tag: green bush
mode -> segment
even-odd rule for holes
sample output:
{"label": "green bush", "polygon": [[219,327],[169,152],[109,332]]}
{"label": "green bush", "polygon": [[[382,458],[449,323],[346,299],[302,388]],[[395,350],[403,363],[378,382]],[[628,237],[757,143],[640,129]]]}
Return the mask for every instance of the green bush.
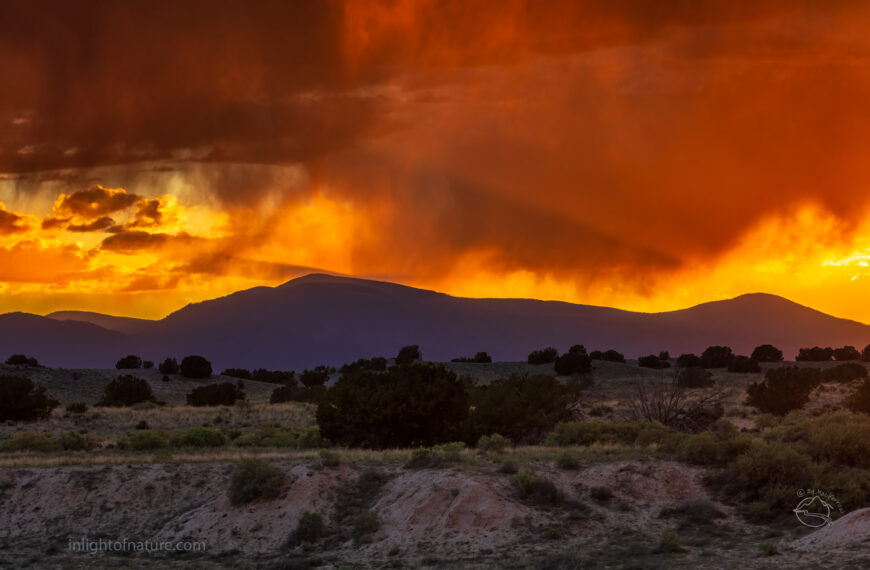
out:
{"label": "green bush", "polygon": [[104,387],[103,394],[96,406],[121,407],[132,406],[139,403],[146,402],[156,402],[156,399],[148,382],[140,378],[135,377],[131,375],[124,375],[116,378]]}
{"label": "green bush", "polygon": [[845,404],[847,408],[854,412],[870,414],[870,379],[865,379],[855,392],[847,398]]}
{"label": "green bush", "polygon": [[462,452],[465,448],[464,442],[451,442],[430,448],[422,447],[413,450],[409,459],[404,466],[407,468],[436,468],[462,461]]}
{"label": "green bush", "polygon": [[186,399],[188,405],[200,407],[203,406],[230,406],[235,405],[236,401],[245,399],[245,394],[243,389],[236,384],[229,382],[224,382],[197,387],[187,394]]}
{"label": "green bush", "polygon": [[559,468],[567,470],[577,470],[580,466],[580,462],[576,454],[567,450],[562,450],[556,454],[556,463]]}
{"label": "green bush", "polygon": [[316,513],[305,511],[300,518],[293,536],[290,542],[295,544],[300,543],[315,543],[324,535],[325,529],[325,525],[323,517]]}
{"label": "green bush", "polygon": [[118,369],[137,369],[141,368],[143,363],[141,358],[135,355],[129,355],[122,358],[116,363],[115,368]]}
{"label": "green bush", "polygon": [[677,374],[677,385],[684,388],[702,388],[711,386],[715,383],[713,379],[713,375],[708,370],[698,366],[692,366],[680,370]]}
{"label": "green bush", "polygon": [[332,451],[325,449],[321,449],[318,454],[320,460],[320,464],[325,467],[336,467],[341,464],[341,460],[338,454]]}
{"label": "green bush", "polygon": [[175,358],[171,358],[167,357],[158,367],[159,372],[166,375],[171,374],[178,374],[179,370],[179,366]]}
{"label": "green bush", "polygon": [[59,442],[60,448],[66,451],[90,451],[96,448],[98,444],[96,438],[88,434],[74,431],[66,431],[59,438]]}
{"label": "green bush", "polygon": [[316,415],[322,436],[339,445],[370,448],[404,448],[435,444],[458,439],[459,428],[469,413],[469,396],[464,384],[455,373],[440,366],[421,363],[392,367],[385,372],[364,371],[346,374],[320,397]]}
{"label": "green bush", "polygon": [[531,352],[528,356],[528,364],[543,364],[554,363],[558,358],[558,351],[552,347],[549,347]]}
{"label": "green bush", "polygon": [[821,383],[821,374],[819,368],[800,368],[795,366],[767,369],[764,381],[750,384],[747,388],[748,404],[757,408],[762,412],[780,416],[784,415],[793,410],[802,408],[809,399],[810,393]]}
{"label": "green bush", "polygon": [[29,379],[21,376],[2,374],[0,378],[0,421],[34,421],[48,418],[54,408],[58,406],[59,402],[51,397],[46,391],[44,387],[38,387]]}
{"label": "green bush", "polygon": [[180,371],[183,376],[190,378],[209,378],[212,374],[212,367],[210,362],[202,356],[196,355],[191,355],[185,357],[182,361],[180,367]]}
{"label": "green bush", "polygon": [[584,421],[563,422],[556,425],[554,430],[547,439],[547,443],[551,445],[580,445],[587,446],[596,443],[609,444],[640,445],[663,444],[677,436],[675,431],[661,424],[653,422],[634,422],[620,421],[588,420]]}
{"label": "green bush", "polygon": [[227,437],[220,431],[206,427],[194,426],[181,431],[176,432],[171,435],[169,442],[172,447],[192,447],[196,448],[211,447],[220,447],[226,445],[228,441]]}
{"label": "green bush", "polygon": [[829,381],[845,383],[850,382],[854,380],[868,377],[868,373],[865,366],[857,362],[847,362],[821,371],[823,381]]}
{"label": "green bush", "polygon": [[677,457],[682,461],[699,465],[714,465],[723,466],[733,461],[740,455],[749,449],[752,441],[750,437],[737,434],[723,437],[710,431],[705,431],[695,434],[687,435],[681,439],[676,448]]}
{"label": "green bush", "polygon": [[279,496],[283,488],[285,475],[282,470],[261,459],[250,458],[239,460],[231,476],[230,486],[228,494],[231,504],[236,505],[246,504],[256,500],[266,500],[273,499]]}
{"label": "green bush", "polygon": [[662,518],[680,518],[683,522],[682,526],[692,525],[697,526],[709,523],[716,519],[726,518],[726,516],[713,502],[706,498],[695,498],[683,502],[679,505],[675,507],[669,507],[662,510],[659,515]]}
{"label": "green bush", "polygon": [[21,431],[0,442],[0,452],[17,452],[30,451],[46,453],[56,451],[58,447],[58,443],[50,434],[30,431]]}
{"label": "green bush", "polygon": [[310,426],[298,434],[296,446],[301,449],[316,449],[322,446],[326,443],[321,436],[319,426]]}
{"label": "green bush", "polygon": [[488,436],[484,435],[479,438],[476,447],[477,449],[484,452],[490,452],[501,453],[505,448],[511,444],[511,441],[497,433]]}
{"label": "green bush", "polygon": [[119,441],[119,447],[123,449],[127,449],[135,451],[148,451],[166,448],[169,444],[169,440],[165,434],[161,432],[152,430],[143,430],[128,435]]}
{"label": "green bush", "polygon": [[553,505],[561,503],[564,497],[561,491],[557,488],[553,482],[548,479],[524,470],[520,470],[512,479],[514,485],[518,496],[522,500],[534,504]]}
{"label": "green bush", "polygon": [[679,553],[686,552],[678,535],[671,531],[664,531],[661,535],[659,544],[656,550],[657,553]]}
{"label": "green bush", "polygon": [[80,415],[86,413],[89,407],[83,402],[74,402],[67,405],[66,408],[67,413]]}

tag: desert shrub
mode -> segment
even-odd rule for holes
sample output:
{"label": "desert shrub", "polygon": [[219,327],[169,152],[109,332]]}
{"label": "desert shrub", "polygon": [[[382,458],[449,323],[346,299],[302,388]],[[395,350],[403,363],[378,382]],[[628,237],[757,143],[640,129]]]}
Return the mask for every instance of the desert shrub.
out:
{"label": "desert shrub", "polygon": [[808,455],[788,446],[755,440],[749,450],[737,457],[725,471],[722,478],[726,494],[750,504],[746,514],[751,518],[759,521],[770,520],[790,511],[795,505],[795,488],[815,488],[818,477],[818,470]]}
{"label": "desert shrub", "polygon": [[35,367],[39,366],[36,358],[30,357],[23,354],[13,354],[4,362],[8,365],[13,365]]}
{"label": "desert shrub", "polygon": [[573,345],[568,352],[558,357],[554,364],[554,369],[558,375],[563,375],[584,374],[591,371],[591,359],[583,345]]}
{"label": "desert shrub", "polygon": [[674,431],[661,424],[650,422],[638,422],[594,420],[590,421],[575,421],[558,423],[553,431],[547,438],[547,443],[553,445],[580,445],[587,446],[595,443],[633,445],[644,445],[667,442],[676,435]]}
{"label": "desert shrub", "polygon": [[300,377],[301,383],[306,387],[310,388],[316,386],[323,386],[328,380],[330,375],[331,369],[325,366],[318,366],[311,370],[304,370]]}
{"label": "desert shrub", "polygon": [[228,441],[227,437],[221,432],[217,430],[200,426],[195,426],[173,433],[170,438],[169,442],[172,447],[191,447],[195,448],[212,447],[220,447],[226,445]]}
{"label": "desert shrub", "polygon": [[684,388],[702,388],[712,386],[714,382],[712,373],[705,369],[698,366],[691,366],[693,367],[684,368],[679,371],[677,375],[677,385]]}
{"label": "desert shrub", "polygon": [[196,355],[190,355],[183,358],[180,367],[180,371],[182,375],[188,378],[209,378],[212,374],[212,367],[210,362],[202,356]]}
{"label": "desert shrub", "polygon": [[221,372],[221,375],[244,379],[252,379],[252,372],[246,369],[236,368],[229,368]]}
{"label": "desert shrub", "polygon": [[783,352],[770,344],[764,344],[756,347],[754,349],[750,356],[751,359],[757,362],[779,362],[783,360]]}
{"label": "desert shrub", "polygon": [[481,363],[492,363],[492,358],[485,352],[478,352],[472,357],[461,357],[455,358],[450,361],[454,362]]}
{"label": "desert shrub", "polygon": [[0,421],[34,421],[44,419],[50,416],[53,409],[60,403],[49,395],[44,387],[36,386],[30,379],[15,375],[1,374],[0,379]]}
{"label": "desert shrub", "polygon": [[224,382],[197,387],[187,394],[186,399],[188,405],[193,406],[230,406],[235,405],[236,401],[245,399],[245,394],[242,388],[237,385],[230,382]]}
{"label": "desert shrub", "polygon": [[318,455],[320,460],[320,464],[325,467],[336,467],[341,464],[341,460],[338,454],[333,451],[325,449],[320,449]]}
{"label": "desert shrub", "polygon": [[684,353],[679,356],[676,363],[677,367],[683,368],[696,367],[701,367],[701,358],[693,353]]}
{"label": "desert shrub", "polygon": [[87,412],[88,408],[87,404],[80,402],[72,402],[66,406],[66,411],[71,414],[83,414]]}
{"label": "desert shrub", "polygon": [[145,420],[140,420],[134,427],[134,429],[139,430],[145,430],[150,429],[150,427],[149,423]]}
{"label": "desert shrub", "polygon": [[451,442],[436,446],[432,448],[422,447],[413,450],[409,459],[404,466],[407,468],[436,468],[460,462],[462,459],[462,452],[465,448],[465,442]]}
{"label": "desert shrub", "polygon": [[861,360],[865,362],[870,362],[870,344],[867,344],[862,351],[861,355]]}
{"label": "desert shrub", "polygon": [[736,355],[728,365],[728,371],[736,373],[758,373],[762,371],[758,363],[750,358],[740,355]]}
{"label": "desert shrub", "polygon": [[638,358],[638,365],[641,367],[657,369],[661,369],[669,367],[670,363],[662,360],[656,355],[652,355],[642,356]]}
{"label": "desert shrub", "polygon": [[341,373],[352,373],[364,371],[385,371],[387,368],[387,359],[382,357],[374,357],[370,359],[359,359],[355,362],[343,365],[340,370]]}
{"label": "desert shrub", "polygon": [[799,368],[795,366],[774,368],[767,370],[763,381],[750,384],[747,388],[748,404],[757,408],[762,412],[781,416],[793,410],[802,408],[809,399],[810,392],[821,383],[821,374],[818,368]]}
{"label": "desert shrub", "polygon": [[815,362],[830,361],[833,357],[834,350],[829,347],[824,348],[816,346],[811,348],[800,348],[798,354],[795,358],[796,361],[811,361]]}
{"label": "desert shrub", "polygon": [[120,359],[119,359],[115,365],[116,369],[138,369],[142,367],[142,359],[135,355],[129,355]]}
{"label": "desert shrub", "polygon": [[142,365],[144,369],[153,369],[154,367],[154,362],[149,360],[145,360]]}
{"label": "desert shrub", "polygon": [[12,435],[4,440],[0,441],[0,452],[20,452],[29,451],[47,453],[55,451],[58,447],[58,443],[51,435],[47,433],[28,431],[21,431]]}
{"label": "desert shrub", "polygon": [[614,495],[612,490],[608,487],[604,486],[595,486],[590,489],[589,493],[591,499],[601,502],[606,502],[612,499]]}
{"label": "desert shrub", "polygon": [[726,346],[710,346],[701,354],[701,366],[705,368],[723,368],[729,365],[734,356],[731,348]]}
{"label": "desert shrub", "polygon": [[519,499],[534,504],[553,505],[561,503],[564,497],[562,493],[551,480],[524,470],[520,470],[512,479],[515,488]]}
{"label": "desert shrub", "polygon": [[733,461],[739,456],[750,448],[752,441],[750,437],[734,433],[714,433],[709,430],[695,434],[686,435],[676,446],[677,457],[682,461],[699,465],[725,465]]}
{"label": "desert shrub", "polygon": [[553,346],[539,350],[535,350],[528,355],[528,364],[543,364],[554,363],[558,357],[558,352]]}
{"label": "desert shrub", "polygon": [[861,360],[862,354],[854,346],[846,345],[846,346],[839,348],[833,350],[832,355],[834,360],[839,361],[856,361]]}
{"label": "desert shrub", "polygon": [[144,430],[127,435],[119,441],[119,447],[135,451],[147,451],[165,448],[169,445],[169,441],[167,437],[164,433],[153,430]]}
{"label": "desert shrub", "polygon": [[98,401],[97,406],[118,407],[132,406],[139,403],[146,402],[156,402],[156,399],[148,382],[140,378],[129,375],[124,375],[116,378],[108,383],[104,388],[102,398]]}
{"label": "desert shrub", "polygon": [[405,365],[413,363],[422,359],[422,354],[418,345],[408,345],[410,346],[405,346],[400,349],[395,359],[395,363],[398,365]]}
{"label": "desert shrub", "polygon": [[711,500],[701,497],[693,499],[689,499],[674,507],[663,508],[658,517],[665,518],[677,518],[683,521],[682,527],[688,524],[696,526],[711,522],[716,519],[726,518],[726,515]]}
{"label": "desert shrub", "polygon": [[60,435],[58,443],[61,449],[67,451],[90,451],[96,448],[98,443],[95,437],[86,433],[74,431],[66,431]]}
{"label": "desert shrub", "polygon": [[291,538],[292,544],[317,542],[325,533],[325,525],[323,517],[320,514],[304,511]]}
{"label": "desert shrub", "polygon": [[534,443],[541,441],[557,422],[570,420],[573,416],[570,406],[577,399],[576,391],[551,376],[543,375],[512,375],[507,378],[494,381],[487,385],[470,388],[471,409],[468,413],[467,419],[461,427],[466,442],[474,444],[484,434],[499,433],[515,442]]}
{"label": "desert shrub", "polygon": [[569,450],[562,450],[557,453],[556,458],[556,464],[559,468],[567,470],[577,470],[580,466],[580,462],[577,454]]}
{"label": "desert shrub", "polygon": [[469,396],[463,383],[456,374],[440,366],[417,363],[411,365],[395,366],[384,372],[361,372],[343,375],[341,379],[324,393],[318,406],[316,417],[322,435],[337,444],[371,448],[410,447],[429,445],[458,439],[458,428],[467,417],[469,409]]}
{"label": "desert shrub", "polygon": [[159,372],[162,374],[178,374],[179,370],[178,364],[175,358],[166,358],[158,367]]}
{"label": "desert shrub", "polygon": [[857,362],[847,362],[824,370],[822,372],[822,377],[823,381],[831,381],[845,383],[858,379],[868,377],[868,373],[865,366]]}
{"label": "desert shrub", "polygon": [[309,426],[299,433],[297,440],[297,447],[301,449],[315,449],[322,446],[327,442],[322,438],[319,426]]}
{"label": "desert shrub", "polygon": [[593,351],[589,354],[590,360],[600,360],[616,362],[625,363],[625,358],[623,354],[613,349],[608,350],[603,352],[599,350]]}
{"label": "desert shrub", "polygon": [[518,466],[515,460],[511,457],[507,457],[501,461],[497,470],[498,473],[502,474],[515,475],[518,471]]}
{"label": "desert shrub", "polygon": [[272,404],[283,403],[293,401],[302,401],[304,397],[302,388],[294,385],[284,385],[275,389],[270,396],[270,403]]}
{"label": "desert shrub", "polygon": [[261,382],[273,383],[289,385],[297,385],[297,382],[294,371],[290,371],[270,370],[262,368],[253,371],[251,379]]}
{"label": "desert shrub", "polygon": [[870,414],[870,379],[865,379],[855,392],[847,398],[845,404],[847,408],[855,412]]}
{"label": "desert shrub", "polygon": [[476,447],[479,450],[485,452],[493,452],[498,453],[502,452],[505,448],[511,444],[510,440],[497,433],[490,435],[484,435],[479,438]]}
{"label": "desert shrub", "polygon": [[635,382],[634,392],[628,401],[629,412],[628,418],[639,421],[657,422],[685,432],[695,432],[705,430],[724,414],[721,392],[715,391],[691,395],[679,384],[678,373],[671,377],[649,378],[641,377]]}
{"label": "desert shrub", "polygon": [[246,504],[256,500],[266,500],[273,499],[279,496],[283,488],[285,475],[281,469],[263,460],[254,458],[248,458],[238,461],[232,474],[228,493],[231,504],[236,505]]}
{"label": "desert shrub", "polygon": [[664,531],[661,535],[659,544],[655,551],[657,553],[679,553],[686,552],[686,550],[683,546],[679,535],[672,531]]}

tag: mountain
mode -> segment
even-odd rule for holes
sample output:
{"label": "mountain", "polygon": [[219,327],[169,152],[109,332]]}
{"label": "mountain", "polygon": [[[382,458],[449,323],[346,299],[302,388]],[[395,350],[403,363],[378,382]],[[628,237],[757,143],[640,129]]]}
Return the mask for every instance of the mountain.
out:
{"label": "mountain", "polygon": [[90,323],[105,329],[126,333],[137,333],[146,332],[156,321],[150,320],[106,315],[94,312],[68,310],[70,311],[59,311],[51,313],[45,316],[53,319],[63,321],[77,321]]}
{"label": "mountain", "polygon": [[584,344],[589,350],[614,348],[631,358],[668,349],[674,357],[684,352],[699,353],[712,344],[730,345],[737,353],[748,354],[756,345],[770,343],[780,348],[789,360],[801,346],[855,346],[859,349],[870,342],[870,326],[850,320],[836,318],[773,295],[751,294],[671,312],[643,313],[560,302],[517,299],[469,299],[383,282],[311,273],[277,287],[258,287],[185,307],[156,322],[66,311],[60,315],[67,320],[18,314],[0,315],[0,351],[28,353],[48,365],[107,367],[129,352],[153,361],[199,353],[211,360],[217,370],[227,367],[298,369],[323,364],[339,365],[361,357],[394,356],[402,345],[419,344],[427,360],[441,361],[486,350],[497,361],[523,361],[531,350],[551,346],[563,351],[573,344]]}

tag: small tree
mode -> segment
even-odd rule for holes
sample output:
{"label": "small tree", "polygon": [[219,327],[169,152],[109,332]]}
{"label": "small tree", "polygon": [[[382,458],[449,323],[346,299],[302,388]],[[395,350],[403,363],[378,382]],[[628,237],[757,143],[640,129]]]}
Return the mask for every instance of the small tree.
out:
{"label": "small tree", "polygon": [[224,370],[220,375],[244,379],[252,379],[252,374],[249,370],[245,369],[237,368],[230,368]]}
{"label": "small tree", "polygon": [[450,361],[454,362],[482,363],[492,363],[492,358],[485,352],[478,352],[472,357],[461,357],[455,358]]}
{"label": "small tree", "polygon": [[416,361],[422,360],[422,354],[418,345],[410,345],[402,347],[395,358],[395,362],[397,365],[410,364]]}
{"label": "small tree", "polygon": [[261,459],[250,458],[240,460],[236,465],[231,477],[229,496],[230,502],[234,505],[246,504],[256,500],[267,500],[277,498],[281,493],[285,479],[285,474],[281,469]]}
{"label": "small tree", "polygon": [[779,362],[783,360],[783,352],[770,344],[764,344],[756,347],[753,351],[750,357],[753,360],[757,362]]}
{"label": "small tree", "polygon": [[568,352],[556,359],[554,366],[556,373],[560,375],[564,375],[583,374],[591,371],[591,359],[588,355],[583,345],[575,345],[570,348]]}
{"label": "small tree", "polygon": [[861,360],[862,354],[853,346],[847,345],[833,350],[833,359],[839,361],[854,361]]}
{"label": "small tree", "polygon": [[816,346],[811,348],[800,348],[797,356],[796,354],[796,361],[803,361],[818,362],[829,361],[833,358],[834,350],[829,347],[824,348]]}
{"label": "small tree", "polygon": [[822,377],[824,381],[832,381],[844,383],[850,382],[856,379],[868,377],[868,372],[864,365],[857,362],[848,362],[826,369],[822,373]]}
{"label": "small tree", "polygon": [[692,353],[685,353],[680,355],[677,359],[677,366],[681,368],[696,367],[700,367],[702,363],[701,358],[696,355]]}
{"label": "small tree", "polygon": [[15,365],[24,366],[35,367],[39,366],[37,359],[32,357],[28,357],[23,354],[13,354],[7,359],[5,363],[9,365]]}
{"label": "small tree", "polygon": [[543,349],[534,351],[528,355],[528,364],[543,364],[554,363],[558,358],[558,351],[552,347],[548,347]]}
{"label": "small tree", "polygon": [[734,356],[731,348],[726,346],[710,346],[701,354],[701,366],[705,368],[723,368],[729,365]]}
{"label": "small tree", "polygon": [[795,366],[767,369],[764,381],[750,384],[747,388],[748,404],[757,408],[762,412],[782,416],[793,410],[802,408],[807,402],[810,394],[821,382],[821,371],[816,368],[799,368]]}
{"label": "small tree", "polygon": [[129,375],[124,375],[116,378],[107,384],[104,388],[102,397],[96,405],[98,406],[119,407],[132,406],[139,403],[148,402],[156,402],[156,399],[148,382],[140,378]]}
{"label": "small tree", "polygon": [[852,395],[847,398],[846,403],[847,407],[854,412],[870,414],[870,379],[865,379],[864,381]]}
{"label": "small tree", "polygon": [[713,376],[711,372],[699,366],[692,366],[680,370],[677,374],[677,385],[684,388],[701,388],[710,386],[714,384]]}
{"label": "small tree", "polygon": [[202,356],[194,355],[186,356],[182,361],[180,369],[182,375],[189,378],[209,378],[212,374],[212,367],[210,362]]}
{"label": "small tree", "polygon": [[861,360],[865,362],[870,362],[870,344],[869,344],[863,349],[862,353],[862,357]]}
{"label": "small tree", "polygon": [[178,364],[175,358],[166,358],[158,367],[160,374],[178,374],[179,370]]}
{"label": "small tree", "polygon": [[633,396],[629,400],[629,418],[636,421],[657,422],[681,431],[698,432],[708,428],[724,414],[722,394],[718,391],[710,391],[690,397],[685,388],[679,384],[679,375],[675,374],[669,378],[663,375],[659,378],[641,378],[636,382]]}
{"label": "small tree", "polygon": [[138,369],[142,367],[142,359],[135,355],[129,355],[122,358],[115,365],[116,369]]}
{"label": "small tree", "polygon": [[53,409],[58,406],[59,402],[48,395],[44,387],[37,387],[30,379],[20,376],[2,374],[0,378],[0,421],[32,421],[44,419],[50,416]]}
{"label": "small tree", "polygon": [[299,379],[304,386],[308,388],[325,385],[329,378],[331,370],[329,367],[321,365],[316,367],[312,370],[304,370]]}
{"label": "small tree", "polygon": [[186,399],[188,405],[193,406],[231,406],[235,404],[237,400],[245,400],[245,395],[244,391],[240,385],[228,382],[220,383],[197,387],[187,394]]}
{"label": "small tree", "polygon": [[643,367],[657,369],[661,369],[665,368],[670,367],[670,362],[667,360],[663,360],[658,356],[651,354],[652,355],[642,356],[638,358],[638,366]]}
{"label": "small tree", "polygon": [[738,373],[758,373],[762,371],[758,363],[754,360],[745,356],[739,355],[732,359],[728,366],[728,371]]}

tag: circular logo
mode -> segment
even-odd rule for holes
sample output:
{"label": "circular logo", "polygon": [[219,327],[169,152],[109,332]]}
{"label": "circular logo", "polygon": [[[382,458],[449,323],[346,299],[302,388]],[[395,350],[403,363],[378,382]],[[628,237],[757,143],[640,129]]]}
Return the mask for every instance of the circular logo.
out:
{"label": "circular logo", "polygon": [[800,522],[807,527],[816,528],[820,528],[831,523],[831,506],[824,500],[820,497],[815,495],[803,498],[793,510]]}

